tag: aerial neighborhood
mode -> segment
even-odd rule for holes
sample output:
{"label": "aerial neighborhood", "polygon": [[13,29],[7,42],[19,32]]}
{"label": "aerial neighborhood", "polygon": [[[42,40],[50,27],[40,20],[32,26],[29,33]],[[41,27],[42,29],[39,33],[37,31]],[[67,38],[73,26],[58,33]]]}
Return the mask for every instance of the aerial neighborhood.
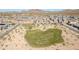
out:
{"label": "aerial neighborhood", "polygon": [[79,50],[79,10],[71,10],[55,11],[47,11],[36,9],[31,9],[33,10],[23,11],[25,10],[18,12],[19,11],[15,12],[0,12],[0,50]]}

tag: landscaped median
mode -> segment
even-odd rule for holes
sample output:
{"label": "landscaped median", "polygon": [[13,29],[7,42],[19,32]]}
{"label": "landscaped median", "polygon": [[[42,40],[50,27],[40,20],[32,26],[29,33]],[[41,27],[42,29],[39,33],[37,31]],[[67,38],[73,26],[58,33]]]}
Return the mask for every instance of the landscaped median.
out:
{"label": "landscaped median", "polygon": [[35,47],[45,47],[59,43],[63,43],[64,41],[61,35],[62,33],[63,32],[59,29],[47,29],[46,31],[42,31],[42,30],[37,29],[35,30],[31,30],[27,32],[26,31],[25,38],[29,44],[30,46]]}

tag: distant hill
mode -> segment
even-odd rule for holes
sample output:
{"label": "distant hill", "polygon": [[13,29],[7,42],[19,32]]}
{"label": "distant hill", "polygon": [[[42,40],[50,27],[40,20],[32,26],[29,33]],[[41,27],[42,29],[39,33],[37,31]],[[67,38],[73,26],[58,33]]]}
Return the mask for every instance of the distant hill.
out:
{"label": "distant hill", "polygon": [[37,15],[78,15],[79,17],[79,9],[65,9],[62,11],[45,11],[41,9],[31,9],[27,10],[23,10],[19,12],[0,12],[0,15],[9,15],[9,16],[13,15],[18,14],[18,15],[23,14],[27,16],[27,15],[31,16],[32,14],[32,16]]}
{"label": "distant hill", "polygon": [[64,10],[64,12],[75,13],[79,13],[79,9],[68,9]]}
{"label": "distant hill", "polygon": [[38,9],[30,9],[32,10],[28,10],[27,13],[35,15],[45,14],[44,13],[49,15],[50,14],[54,14],[59,15],[57,14],[66,15],[79,15],[79,9],[66,9],[62,11],[46,11]]}

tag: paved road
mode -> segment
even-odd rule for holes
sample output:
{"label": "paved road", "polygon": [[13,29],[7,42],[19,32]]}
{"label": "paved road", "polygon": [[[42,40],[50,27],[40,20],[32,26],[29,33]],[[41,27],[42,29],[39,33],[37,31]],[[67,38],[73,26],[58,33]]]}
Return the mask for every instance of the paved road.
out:
{"label": "paved road", "polygon": [[78,33],[79,33],[79,30],[76,28],[72,26],[66,25],[68,24],[63,24],[64,26]]}
{"label": "paved road", "polygon": [[19,26],[19,24],[17,24],[11,27],[7,30],[5,30],[7,31],[0,34],[0,38],[2,38],[10,32]]}

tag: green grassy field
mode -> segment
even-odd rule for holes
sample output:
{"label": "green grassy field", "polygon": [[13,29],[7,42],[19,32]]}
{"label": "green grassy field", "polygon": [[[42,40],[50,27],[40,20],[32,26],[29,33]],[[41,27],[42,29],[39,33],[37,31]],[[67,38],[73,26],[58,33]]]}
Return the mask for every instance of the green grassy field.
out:
{"label": "green grassy field", "polygon": [[45,31],[37,30],[31,30],[26,33],[25,38],[32,47],[45,47],[49,46],[53,44],[53,45],[57,43],[61,43],[64,42],[64,41],[61,35],[62,31],[58,29],[49,29]]}

